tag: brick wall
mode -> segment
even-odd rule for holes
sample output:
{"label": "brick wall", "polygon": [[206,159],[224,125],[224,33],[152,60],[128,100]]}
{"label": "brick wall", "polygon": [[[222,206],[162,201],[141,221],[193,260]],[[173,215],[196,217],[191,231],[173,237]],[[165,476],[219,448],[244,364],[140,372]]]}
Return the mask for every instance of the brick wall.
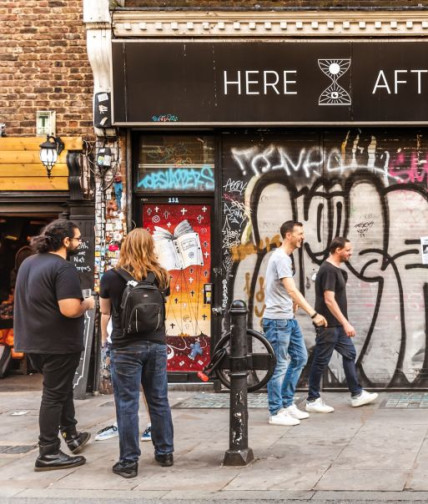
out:
{"label": "brick wall", "polygon": [[280,1],[276,0],[125,0],[125,7],[136,8],[134,7],[155,8],[187,8],[210,9],[246,9],[250,10],[271,9],[283,9],[313,8],[314,10],[322,8],[349,8],[368,7],[372,9],[379,8],[379,9],[386,8],[399,9],[412,7],[413,8],[428,8],[428,0],[284,0]]}
{"label": "brick wall", "polygon": [[0,8],[0,123],[6,123],[6,132],[8,136],[34,136],[36,132],[36,110],[56,110],[56,130],[59,135],[93,135],[92,118],[92,93],[93,85],[92,74],[86,51],[86,36],[82,16],[83,4],[82,0],[1,0]]}

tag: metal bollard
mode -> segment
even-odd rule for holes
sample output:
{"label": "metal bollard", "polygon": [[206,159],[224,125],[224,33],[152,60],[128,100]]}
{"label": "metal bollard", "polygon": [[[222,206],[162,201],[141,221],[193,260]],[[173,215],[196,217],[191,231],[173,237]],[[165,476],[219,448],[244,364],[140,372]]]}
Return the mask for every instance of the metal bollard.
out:
{"label": "metal bollard", "polygon": [[248,419],[247,396],[247,377],[248,373],[247,348],[247,308],[245,302],[241,300],[234,300],[230,309],[231,321],[230,378],[231,383],[230,394],[230,418],[229,441],[229,449],[225,453],[223,464],[227,466],[241,466],[246,465],[252,461],[254,457],[252,449],[248,447]]}

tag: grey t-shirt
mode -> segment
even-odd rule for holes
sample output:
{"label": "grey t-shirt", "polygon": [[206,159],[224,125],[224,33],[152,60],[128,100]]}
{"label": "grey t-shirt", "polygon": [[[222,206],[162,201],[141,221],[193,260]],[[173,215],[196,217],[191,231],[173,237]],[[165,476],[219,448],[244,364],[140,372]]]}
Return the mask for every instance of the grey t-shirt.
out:
{"label": "grey t-shirt", "polygon": [[267,266],[265,282],[265,302],[266,306],[263,317],[271,319],[290,319],[294,318],[293,307],[293,303],[284,286],[281,279],[293,277],[292,261],[290,256],[285,253],[284,248],[280,247],[272,253]]}

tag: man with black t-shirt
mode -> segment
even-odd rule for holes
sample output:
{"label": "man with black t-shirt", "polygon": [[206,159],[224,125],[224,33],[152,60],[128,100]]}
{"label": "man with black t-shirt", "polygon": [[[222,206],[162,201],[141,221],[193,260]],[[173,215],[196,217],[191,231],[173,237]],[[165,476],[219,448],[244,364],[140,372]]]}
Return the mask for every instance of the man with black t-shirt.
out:
{"label": "man with black t-shirt", "polygon": [[333,412],[334,408],[324,403],[320,395],[320,386],[321,378],[328,364],[335,349],[343,358],[343,365],[348,387],[351,393],[351,407],[357,407],[372,403],[378,397],[378,393],[370,393],[362,389],[358,380],[355,362],[356,356],[355,347],[351,339],[356,333],[354,328],[348,320],[346,291],[347,273],[341,268],[341,264],[348,261],[352,255],[352,246],[348,239],[341,237],[336,237],[332,242],[329,248],[330,256],[322,264],[317,274],[315,286],[316,298],[315,309],[327,319],[328,326],[316,328],[316,342],[309,380],[309,391],[306,406],[306,411],[311,412],[328,413]]}
{"label": "man with black t-shirt", "polygon": [[76,253],[81,241],[81,234],[77,226],[71,221],[59,219],[46,226],[40,235],[32,239],[32,246],[37,253],[24,260],[18,272],[15,291],[14,322],[15,350],[26,353],[34,369],[43,374],[43,392],[39,418],[40,433],[39,438],[39,455],[35,464],[35,471],[42,471],[74,467],[84,464],[86,460],[81,456],[71,457],[60,450],[59,428],[68,447],[73,454],[80,452],[89,439],[91,434],[84,432],[77,432],[73,396],[73,380],[83,348],[84,311],[94,308],[94,301],[92,297],[83,299],[77,270],[66,258]]}

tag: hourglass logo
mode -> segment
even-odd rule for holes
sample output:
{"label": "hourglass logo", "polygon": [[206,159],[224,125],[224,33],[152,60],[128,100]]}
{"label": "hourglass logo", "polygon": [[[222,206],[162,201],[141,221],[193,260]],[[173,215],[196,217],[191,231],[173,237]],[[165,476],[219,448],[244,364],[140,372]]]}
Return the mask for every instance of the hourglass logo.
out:
{"label": "hourglass logo", "polygon": [[318,59],[318,65],[322,72],[330,78],[332,82],[320,95],[318,105],[351,105],[351,98],[348,92],[336,82],[347,72],[351,64],[351,59]]}

